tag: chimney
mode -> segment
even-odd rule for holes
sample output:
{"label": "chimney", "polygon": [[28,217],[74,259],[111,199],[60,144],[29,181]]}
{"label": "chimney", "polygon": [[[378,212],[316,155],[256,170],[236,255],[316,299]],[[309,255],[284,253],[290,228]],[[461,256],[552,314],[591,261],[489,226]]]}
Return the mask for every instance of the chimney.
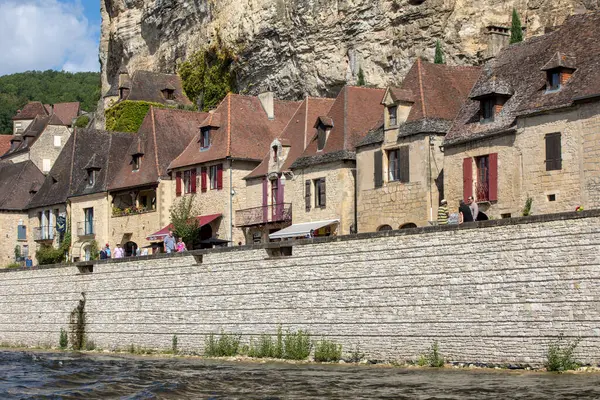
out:
{"label": "chimney", "polygon": [[264,110],[267,115],[269,120],[273,120],[274,118],[274,97],[273,92],[266,92],[258,95],[258,97]]}
{"label": "chimney", "polygon": [[510,38],[510,32],[509,28],[501,26],[495,26],[491,25],[486,27],[487,43],[487,48],[485,52],[484,57],[486,61],[490,59],[495,58],[502,49],[509,44]]}

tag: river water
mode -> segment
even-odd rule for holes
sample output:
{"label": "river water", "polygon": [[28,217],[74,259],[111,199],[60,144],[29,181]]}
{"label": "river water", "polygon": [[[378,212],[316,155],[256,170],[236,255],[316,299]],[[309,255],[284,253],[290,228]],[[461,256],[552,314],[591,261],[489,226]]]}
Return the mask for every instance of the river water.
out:
{"label": "river water", "polygon": [[314,399],[447,399],[600,399],[600,374],[548,374],[544,373],[446,369],[441,370],[409,369],[373,366],[335,365],[300,365],[280,363],[237,363],[179,358],[156,358],[59,353],[0,351],[0,399]]}

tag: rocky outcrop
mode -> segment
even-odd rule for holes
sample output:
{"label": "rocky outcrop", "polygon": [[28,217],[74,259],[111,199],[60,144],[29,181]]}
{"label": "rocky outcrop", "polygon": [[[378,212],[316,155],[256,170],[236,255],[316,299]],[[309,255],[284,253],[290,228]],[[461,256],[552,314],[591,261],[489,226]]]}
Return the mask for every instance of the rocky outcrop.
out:
{"label": "rocky outcrop", "polygon": [[255,93],[270,89],[282,98],[298,98],[306,94],[314,96],[334,95],[345,83],[355,83],[358,72],[362,67],[368,84],[381,86],[400,82],[417,55],[432,60],[436,39],[442,41],[448,64],[478,64],[484,59],[488,38],[486,26],[509,26],[512,7],[519,11],[528,36],[540,34],[546,29],[559,24],[570,14],[600,8],[598,0],[100,0],[103,19],[101,45],[102,81],[104,94],[117,81],[119,69],[124,66],[131,73],[138,69],[175,73],[178,62],[215,40],[217,35],[238,54],[237,75],[240,92]]}

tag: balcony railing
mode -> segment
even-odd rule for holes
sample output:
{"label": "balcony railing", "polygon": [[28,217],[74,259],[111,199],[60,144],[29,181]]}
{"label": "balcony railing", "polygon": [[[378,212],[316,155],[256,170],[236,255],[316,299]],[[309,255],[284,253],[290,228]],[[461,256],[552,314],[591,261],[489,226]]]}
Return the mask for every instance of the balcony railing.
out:
{"label": "balcony railing", "polygon": [[95,221],[80,221],[78,222],[77,223],[77,232],[78,236],[91,236],[95,234]]}
{"label": "balcony railing", "polygon": [[281,203],[279,204],[262,206],[240,210],[236,211],[236,226],[240,227],[264,224],[268,223],[290,221],[292,220],[292,207],[290,203]]}
{"label": "balcony railing", "polygon": [[52,227],[45,226],[47,227],[37,227],[33,229],[34,241],[54,240],[55,236],[55,229]]}
{"label": "balcony railing", "polygon": [[478,202],[482,202],[489,201],[489,183],[487,182],[483,182],[481,183],[477,183],[476,186],[476,201]]}

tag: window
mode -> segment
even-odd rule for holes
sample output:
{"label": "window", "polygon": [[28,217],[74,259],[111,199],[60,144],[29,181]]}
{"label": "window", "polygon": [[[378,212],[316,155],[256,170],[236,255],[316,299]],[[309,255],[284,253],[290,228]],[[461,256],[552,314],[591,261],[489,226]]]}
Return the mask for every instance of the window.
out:
{"label": "window", "polygon": [[311,207],[311,187],[312,185],[310,180],[306,180],[305,183],[305,210],[306,212],[310,211]]}
{"label": "window", "polygon": [[548,75],[548,85],[547,90],[550,91],[559,90],[561,86],[561,75],[560,71],[549,71],[547,75]]}
{"label": "window", "polygon": [[380,150],[376,150],[374,154],[374,187],[379,188],[383,186],[383,152]]}
{"label": "window", "polygon": [[95,184],[95,170],[91,169],[88,169],[87,172],[87,186],[89,187],[93,187]]}
{"label": "window", "polygon": [[403,146],[397,149],[390,150],[387,152],[388,156],[388,181],[391,182],[395,181],[404,182],[404,183],[409,182],[409,150],[408,146]]}
{"label": "window", "polygon": [[165,99],[168,100],[175,100],[174,90],[172,89],[164,89],[162,92]]}
{"label": "window", "polygon": [[393,106],[388,108],[389,116],[389,122],[390,126],[396,126],[397,124],[397,107],[395,106]]}
{"label": "window", "polygon": [[25,244],[23,246],[22,244],[21,256],[25,258],[27,258],[29,255],[29,246]]}
{"label": "window", "polygon": [[489,99],[486,99],[481,101],[482,118],[482,122],[492,122],[494,119],[494,117],[495,99],[493,98]]}
{"label": "window", "polygon": [[142,155],[137,154],[132,156],[132,170],[134,171],[138,171],[140,167],[141,163],[141,159]]}
{"label": "window", "polygon": [[211,190],[219,188],[218,187],[218,170],[217,165],[214,165],[209,167],[209,174],[210,188]]}
{"label": "window", "polygon": [[17,239],[20,240],[26,240],[27,238],[27,230],[25,225],[18,225],[17,228]]}
{"label": "window", "polygon": [[202,128],[201,131],[201,150],[210,148],[210,129],[208,128]]}
{"label": "window", "polygon": [[477,176],[476,197],[478,201],[489,201],[489,184],[490,180],[489,177],[490,164],[488,155],[475,157],[477,172]]}
{"label": "window", "polygon": [[20,122],[15,122],[15,126],[16,128],[20,128],[22,127],[22,123]]}
{"label": "window", "polygon": [[324,127],[323,126],[319,126],[317,134],[317,150],[319,151],[323,150],[324,147],[326,142],[327,137],[326,136],[326,131]]}
{"label": "window", "polygon": [[190,170],[184,171],[183,179],[184,189],[184,193],[186,193],[187,194],[192,192],[191,169]]}
{"label": "window", "polygon": [[398,152],[399,154],[398,148],[394,150],[388,151],[388,181],[395,181],[399,180],[399,171]]}
{"label": "window", "polygon": [[60,136],[56,136],[55,134],[54,139],[54,147],[61,147],[62,141],[62,137]]}
{"label": "window", "polygon": [[49,172],[51,168],[51,160],[49,159],[43,159],[43,172]]}
{"label": "window", "polygon": [[315,207],[324,208],[326,205],[326,187],[325,178],[321,178],[314,180],[315,192]]}
{"label": "window", "polygon": [[273,153],[273,161],[276,162],[278,161],[278,146],[276,145],[272,147]]}
{"label": "window", "polygon": [[83,208],[85,221],[84,226],[84,234],[86,235],[90,235],[94,234],[94,229],[93,218],[94,214],[93,212],[93,208],[85,208],[84,209]]}
{"label": "window", "polygon": [[549,202],[553,202],[556,201],[556,195],[554,194],[549,194],[551,195],[547,195],[547,198]]}
{"label": "window", "polygon": [[562,170],[562,161],[561,138],[561,133],[550,133],[545,136],[546,156],[546,171],[557,170]]}

